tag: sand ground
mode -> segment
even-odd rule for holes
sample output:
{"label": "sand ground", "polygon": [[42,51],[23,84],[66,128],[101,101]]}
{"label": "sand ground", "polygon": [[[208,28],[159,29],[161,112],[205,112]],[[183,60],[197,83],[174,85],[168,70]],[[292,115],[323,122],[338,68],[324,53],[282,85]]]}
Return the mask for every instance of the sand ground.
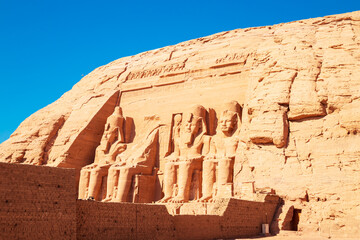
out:
{"label": "sand ground", "polygon": [[251,240],[255,239],[262,240],[330,240],[360,240],[360,236],[356,236],[349,238],[340,238],[332,237],[317,235],[312,234],[312,235],[299,232],[291,231],[282,231],[281,233],[275,236],[261,236],[249,238],[242,238],[238,240]]}

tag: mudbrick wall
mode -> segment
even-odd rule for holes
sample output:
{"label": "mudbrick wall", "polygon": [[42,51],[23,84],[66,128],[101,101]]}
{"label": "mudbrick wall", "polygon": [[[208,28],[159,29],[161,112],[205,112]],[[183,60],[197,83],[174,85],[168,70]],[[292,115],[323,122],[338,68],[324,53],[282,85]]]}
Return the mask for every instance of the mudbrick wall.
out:
{"label": "mudbrick wall", "polygon": [[[224,199],[214,203],[156,204],[110,203],[76,200],[76,191],[75,170],[41,166],[33,166],[29,165],[0,163],[0,239],[201,239],[228,238],[258,235],[261,231],[261,223],[270,223],[278,203],[276,196],[264,202],[255,202],[233,199]],[[204,209],[208,215],[183,215],[182,212],[193,212],[193,209]],[[169,214],[172,210],[182,208],[181,214]]]}
{"label": "mudbrick wall", "polygon": [[76,197],[75,176],[75,171],[72,169],[65,169],[49,167],[0,163],[0,239],[76,239],[76,206],[75,201]]}
{"label": "mudbrick wall", "polygon": [[[166,205],[158,204],[104,203],[98,202],[77,200],[77,238],[80,239],[203,239],[234,238],[248,236],[255,236],[261,234],[261,225],[272,220],[277,204],[276,197],[275,201],[265,202],[255,202],[233,199],[224,199],[216,203],[198,203],[198,205],[207,205],[211,212],[206,215],[169,215]],[[185,203],[180,207],[187,209],[196,207],[196,203]]]}

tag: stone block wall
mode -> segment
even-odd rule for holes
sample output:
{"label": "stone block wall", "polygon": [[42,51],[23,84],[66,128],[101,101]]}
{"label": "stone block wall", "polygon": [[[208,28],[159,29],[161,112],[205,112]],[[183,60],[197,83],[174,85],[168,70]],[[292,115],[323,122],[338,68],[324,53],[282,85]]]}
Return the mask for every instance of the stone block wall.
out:
{"label": "stone block wall", "polygon": [[[266,223],[270,223],[274,214],[277,205],[277,201],[271,202],[255,202],[232,199],[225,199],[217,203],[209,204],[208,209],[223,209],[214,214],[216,210],[206,215],[170,215],[165,205],[155,204],[106,203],[77,200],[77,239],[200,239],[233,238],[249,236],[255,236],[261,234],[261,224]],[[201,203],[186,203],[178,206],[184,211],[188,208],[193,208],[193,205],[208,205]]]}
{"label": "stone block wall", "polygon": [[64,169],[40,166],[0,163],[0,239],[76,239],[76,206],[75,202],[76,196],[75,170],[71,169]]}
{"label": "stone block wall", "polygon": [[175,239],[175,233],[176,229],[174,223],[173,217],[169,215],[164,205],[139,204],[125,203],[104,203],[100,202],[77,200],[77,238],[80,239]]}
{"label": "stone block wall", "polygon": [[136,239],[136,205],[132,204],[101,203],[100,202],[79,200],[76,202],[77,210],[77,238],[80,239]]}
{"label": "stone block wall", "polygon": [[256,202],[233,199],[223,199],[219,205],[225,210],[223,213],[217,213],[220,215],[178,215],[174,216],[174,220],[176,228],[176,235],[177,239],[227,239],[243,237],[256,236],[262,232],[261,225],[265,223],[270,223],[274,214],[277,205],[277,201],[271,202]]}
{"label": "stone block wall", "polygon": [[69,169],[17,164],[0,163],[0,239],[129,239],[200,239],[231,238],[258,235],[261,231],[261,224],[270,222],[277,206],[277,198],[271,201],[257,202],[233,199],[224,199],[215,203],[191,203],[168,205],[159,204],[123,203],[111,203],[77,200],[75,173],[75,169]]}

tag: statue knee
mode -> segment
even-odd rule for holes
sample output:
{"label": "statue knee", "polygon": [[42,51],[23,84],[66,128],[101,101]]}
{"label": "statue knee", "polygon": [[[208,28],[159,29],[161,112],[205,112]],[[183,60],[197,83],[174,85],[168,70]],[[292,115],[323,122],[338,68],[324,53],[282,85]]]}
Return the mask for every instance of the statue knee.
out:
{"label": "statue knee", "polygon": [[116,173],[116,169],[110,167],[108,171],[108,176],[111,177],[115,175]]}
{"label": "statue knee", "polygon": [[98,177],[99,175],[99,170],[97,169],[92,171],[91,172],[91,177]]}
{"label": "statue knee", "polygon": [[187,161],[182,163],[181,163],[179,167],[183,169],[189,169],[191,166],[191,162]]}
{"label": "statue knee", "polygon": [[80,171],[80,175],[81,177],[85,177],[87,175],[87,171],[83,169],[83,170]]}
{"label": "statue knee", "polygon": [[130,168],[122,168],[120,171],[120,176],[124,176],[129,174]]}
{"label": "statue knee", "polygon": [[203,168],[206,169],[211,169],[214,164],[212,163],[214,162],[208,161],[204,161],[203,164]]}

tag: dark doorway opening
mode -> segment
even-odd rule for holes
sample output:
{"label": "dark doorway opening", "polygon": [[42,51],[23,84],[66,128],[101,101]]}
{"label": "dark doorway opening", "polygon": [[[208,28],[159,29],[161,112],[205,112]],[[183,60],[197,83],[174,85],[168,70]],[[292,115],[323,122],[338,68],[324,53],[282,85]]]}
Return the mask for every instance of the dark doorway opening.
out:
{"label": "dark doorway opening", "polygon": [[298,231],[298,226],[300,219],[301,211],[303,210],[294,208],[293,211],[293,216],[291,222],[290,221],[291,230],[296,231]]}

